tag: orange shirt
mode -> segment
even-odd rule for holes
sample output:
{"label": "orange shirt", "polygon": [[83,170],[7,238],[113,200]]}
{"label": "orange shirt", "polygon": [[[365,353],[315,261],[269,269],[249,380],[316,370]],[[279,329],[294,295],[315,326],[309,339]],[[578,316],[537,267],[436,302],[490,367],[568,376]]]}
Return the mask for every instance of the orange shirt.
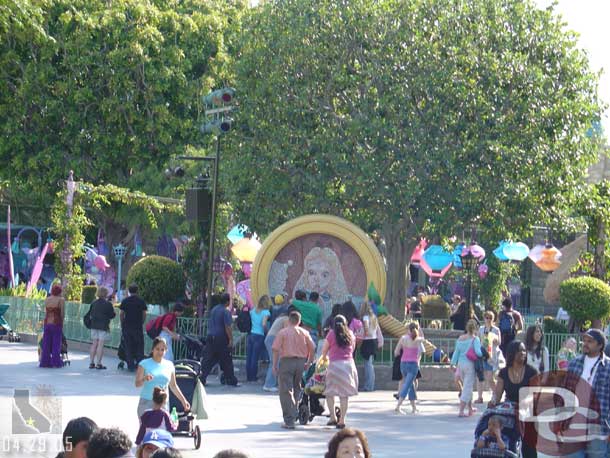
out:
{"label": "orange shirt", "polygon": [[279,358],[283,358],[288,357],[309,358],[310,355],[313,356],[315,352],[315,347],[313,341],[310,336],[308,331],[300,327],[296,327],[289,324],[276,335],[272,348],[279,353]]}

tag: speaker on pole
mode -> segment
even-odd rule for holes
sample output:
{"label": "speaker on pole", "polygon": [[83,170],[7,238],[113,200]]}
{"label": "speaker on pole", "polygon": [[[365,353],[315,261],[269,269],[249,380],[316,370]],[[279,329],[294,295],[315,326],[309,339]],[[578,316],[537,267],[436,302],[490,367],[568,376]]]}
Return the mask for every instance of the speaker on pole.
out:
{"label": "speaker on pole", "polygon": [[200,222],[210,220],[211,208],[211,194],[209,190],[204,188],[191,188],[186,190],[186,216],[188,220]]}

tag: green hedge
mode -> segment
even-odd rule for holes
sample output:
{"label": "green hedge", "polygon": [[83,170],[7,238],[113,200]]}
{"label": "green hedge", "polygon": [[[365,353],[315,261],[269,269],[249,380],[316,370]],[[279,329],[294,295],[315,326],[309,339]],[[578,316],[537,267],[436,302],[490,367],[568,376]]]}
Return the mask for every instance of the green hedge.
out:
{"label": "green hedge", "polygon": [[182,269],[179,264],[168,258],[154,255],[145,257],[132,266],[127,276],[127,285],[136,284],[139,289],[139,293],[144,300],[148,303],[166,305],[179,299],[184,296],[186,282]]}
{"label": "green hedge", "polygon": [[610,286],[601,280],[591,277],[579,277],[567,279],[560,284],[560,301],[561,307],[567,311],[573,319],[580,321],[593,320],[604,320],[610,316]]}
{"label": "green hedge", "polygon": [[91,304],[95,299],[96,298],[97,286],[89,285],[85,286],[83,286],[81,294],[81,302],[84,304]]}

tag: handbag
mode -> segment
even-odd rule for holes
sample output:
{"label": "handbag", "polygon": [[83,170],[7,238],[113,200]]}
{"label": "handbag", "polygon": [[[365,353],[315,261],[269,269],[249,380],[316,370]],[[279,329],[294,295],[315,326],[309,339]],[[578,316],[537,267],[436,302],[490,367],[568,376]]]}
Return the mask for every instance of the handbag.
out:
{"label": "handbag", "polygon": [[402,355],[402,349],[399,355],[394,357],[392,369],[392,380],[395,381],[400,381],[402,378],[402,374],[400,368],[401,359]]}
{"label": "handbag", "polygon": [[478,358],[479,358],[474,349],[474,338],[473,338],[471,346],[469,348],[466,353],[466,356],[469,360],[474,362],[478,360]]}
{"label": "handbag", "polygon": [[90,307],[88,311],[84,316],[83,318],[83,322],[84,326],[88,329],[91,329],[92,324],[91,313],[92,307],[90,304]]}

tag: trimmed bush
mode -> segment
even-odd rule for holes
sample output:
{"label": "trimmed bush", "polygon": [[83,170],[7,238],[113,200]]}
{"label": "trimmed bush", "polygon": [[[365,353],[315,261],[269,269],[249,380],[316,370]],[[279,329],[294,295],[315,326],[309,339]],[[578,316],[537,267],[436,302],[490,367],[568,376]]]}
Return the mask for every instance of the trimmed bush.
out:
{"label": "trimmed bush", "polygon": [[554,319],[553,317],[549,316],[544,316],[543,323],[543,328],[545,333],[551,333],[568,334],[568,327],[563,323]]}
{"label": "trimmed bush", "polygon": [[447,319],[450,314],[450,308],[448,304],[443,300],[441,296],[437,295],[429,295],[424,297],[422,307],[422,317],[426,319]]}
{"label": "trimmed bush", "polygon": [[604,320],[610,316],[610,286],[601,280],[591,277],[578,277],[568,279],[562,282],[560,286],[560,304],[570,315],[575,320],[582,322],[589,320]]}
{"label": "trimmed bush", "polygon": [[91,285],[86,285],[88,286],[83,286],[81,294],[81,303],[86,304],[91,304],[95,299],[96,298],[97,286]]}
{"label": "trimmed bush", "polygon": [[139,286],[139,294],[148,304],[166,305],[184,296],[185,286],[186,282],[182,269],[179,264],[168,258],[154,255],[145,257],[134,264],[129,271],[127,278],[127,285],[135,284]]}

